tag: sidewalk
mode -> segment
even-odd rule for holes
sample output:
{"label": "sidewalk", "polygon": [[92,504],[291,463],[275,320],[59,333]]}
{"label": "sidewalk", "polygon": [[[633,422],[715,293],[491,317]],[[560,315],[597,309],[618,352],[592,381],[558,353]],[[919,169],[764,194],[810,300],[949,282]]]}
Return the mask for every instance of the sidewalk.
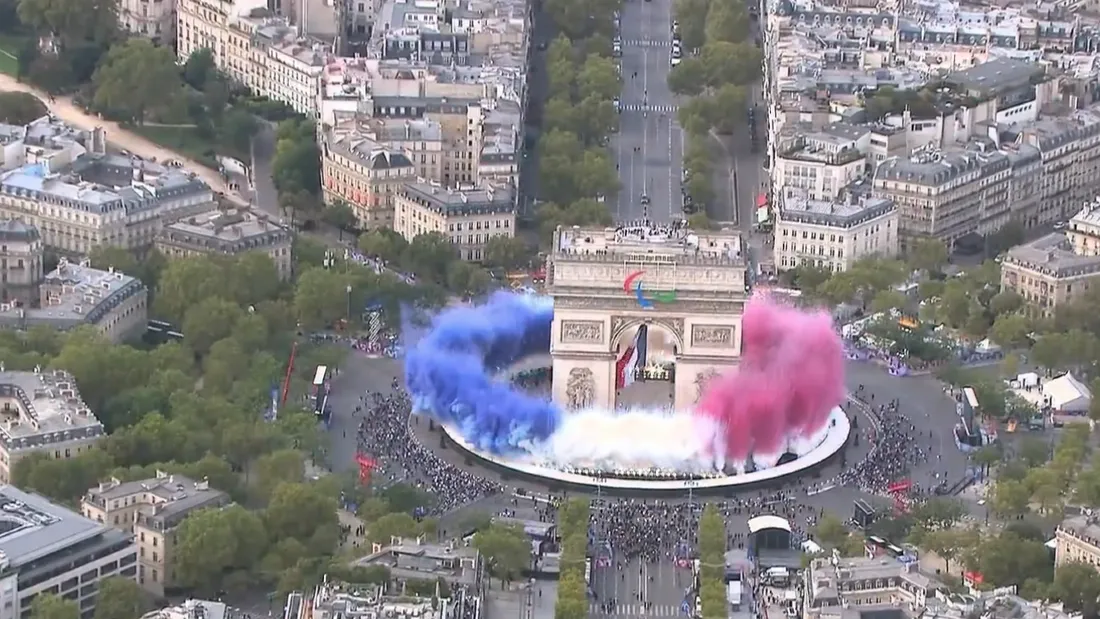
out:
{"label": "sidewalk", "polygon": [[85,130],[101,127],[106,130],[109,142],[144,158],[154,158],[159,161],[174,159],[181,162],[186,169],[208,184],[214,191],[223,193],[225,198],[241,206],[248,206],[248,201],[236,192],[230,191],[220,174],[195,161],[154,143],[125,129],[116,123],[89,114],[73,104],[69,97],[57,97],[53,102],[49,102],[49,97],[34,87],[21,83],[13,77],[5,74],[0,74],[0,91],[15,91],[29,93],[35,96],[45,104],[53,114],[70,124]]}

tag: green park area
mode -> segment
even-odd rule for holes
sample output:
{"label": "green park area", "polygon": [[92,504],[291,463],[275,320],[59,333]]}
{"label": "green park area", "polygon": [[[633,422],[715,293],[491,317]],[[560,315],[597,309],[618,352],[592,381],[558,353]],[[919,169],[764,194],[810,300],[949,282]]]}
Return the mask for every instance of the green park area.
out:
{"label": "green park area", "polygon": [[0,72],[12,76],[17,76],[19,68],[18,57],[20,51],[24,43],[24,38],[16,36],[0,34]]}

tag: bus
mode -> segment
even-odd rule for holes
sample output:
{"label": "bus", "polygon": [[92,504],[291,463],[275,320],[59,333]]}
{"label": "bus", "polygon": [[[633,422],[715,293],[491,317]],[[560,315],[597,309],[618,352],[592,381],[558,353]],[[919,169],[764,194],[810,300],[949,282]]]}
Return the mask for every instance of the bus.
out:
{"label": "bus", "polygon": [[882,554],[886,554],[894,558],[901,558],[906,552],[901,548],[885,539],[874,535],[866,537],[866,550],[870,558]]}
{"label": "bus", "polygon": [[328,398],[330,393],[331,387],[329,372],[327,366],[319,365],[316,369],[312,385],[312,393],[314,401],[314,408],[315,414],[319,417],[325,417],[328,409]]}

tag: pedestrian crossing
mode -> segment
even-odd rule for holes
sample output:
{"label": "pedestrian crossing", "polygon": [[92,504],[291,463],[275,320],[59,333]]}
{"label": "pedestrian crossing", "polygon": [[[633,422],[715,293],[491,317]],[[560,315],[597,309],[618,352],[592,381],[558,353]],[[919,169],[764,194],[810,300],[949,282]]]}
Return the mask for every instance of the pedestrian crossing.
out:
{"label": "pedestrian crossing", "polygon": [[630,39],[626,39],[621,41],[622,46],[635,47],[669,48],[672,44],[671,39],[660,40]]}
{"label": "pedestrian crossing", "polygon": [[655,617],[665,617],[684,616],[679,605],[655,604],[647,608],[640,603],[630,604],[617,604],[610,613],[601,605],[597,603],[589,603],[589,616]]}
{"label": "pedestrian crossing", "polygon": [[678,111],[678,106],[672,105],[651,105],[629,104],[621,104],[621,111],[647,111],[655,113],[674,113]]}

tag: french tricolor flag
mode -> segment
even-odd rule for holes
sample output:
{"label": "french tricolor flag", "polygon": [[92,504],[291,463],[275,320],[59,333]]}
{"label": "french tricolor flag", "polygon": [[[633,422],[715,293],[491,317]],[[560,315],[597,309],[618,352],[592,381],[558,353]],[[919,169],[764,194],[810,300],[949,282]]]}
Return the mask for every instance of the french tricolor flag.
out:
{"label": "french tricolor flag", "polygon": [[638,329],[635,339],[616,363],[616,390],[621,389],[634,383],[637,371],[645,366],[648,328],[646,324],[641,324]]}

